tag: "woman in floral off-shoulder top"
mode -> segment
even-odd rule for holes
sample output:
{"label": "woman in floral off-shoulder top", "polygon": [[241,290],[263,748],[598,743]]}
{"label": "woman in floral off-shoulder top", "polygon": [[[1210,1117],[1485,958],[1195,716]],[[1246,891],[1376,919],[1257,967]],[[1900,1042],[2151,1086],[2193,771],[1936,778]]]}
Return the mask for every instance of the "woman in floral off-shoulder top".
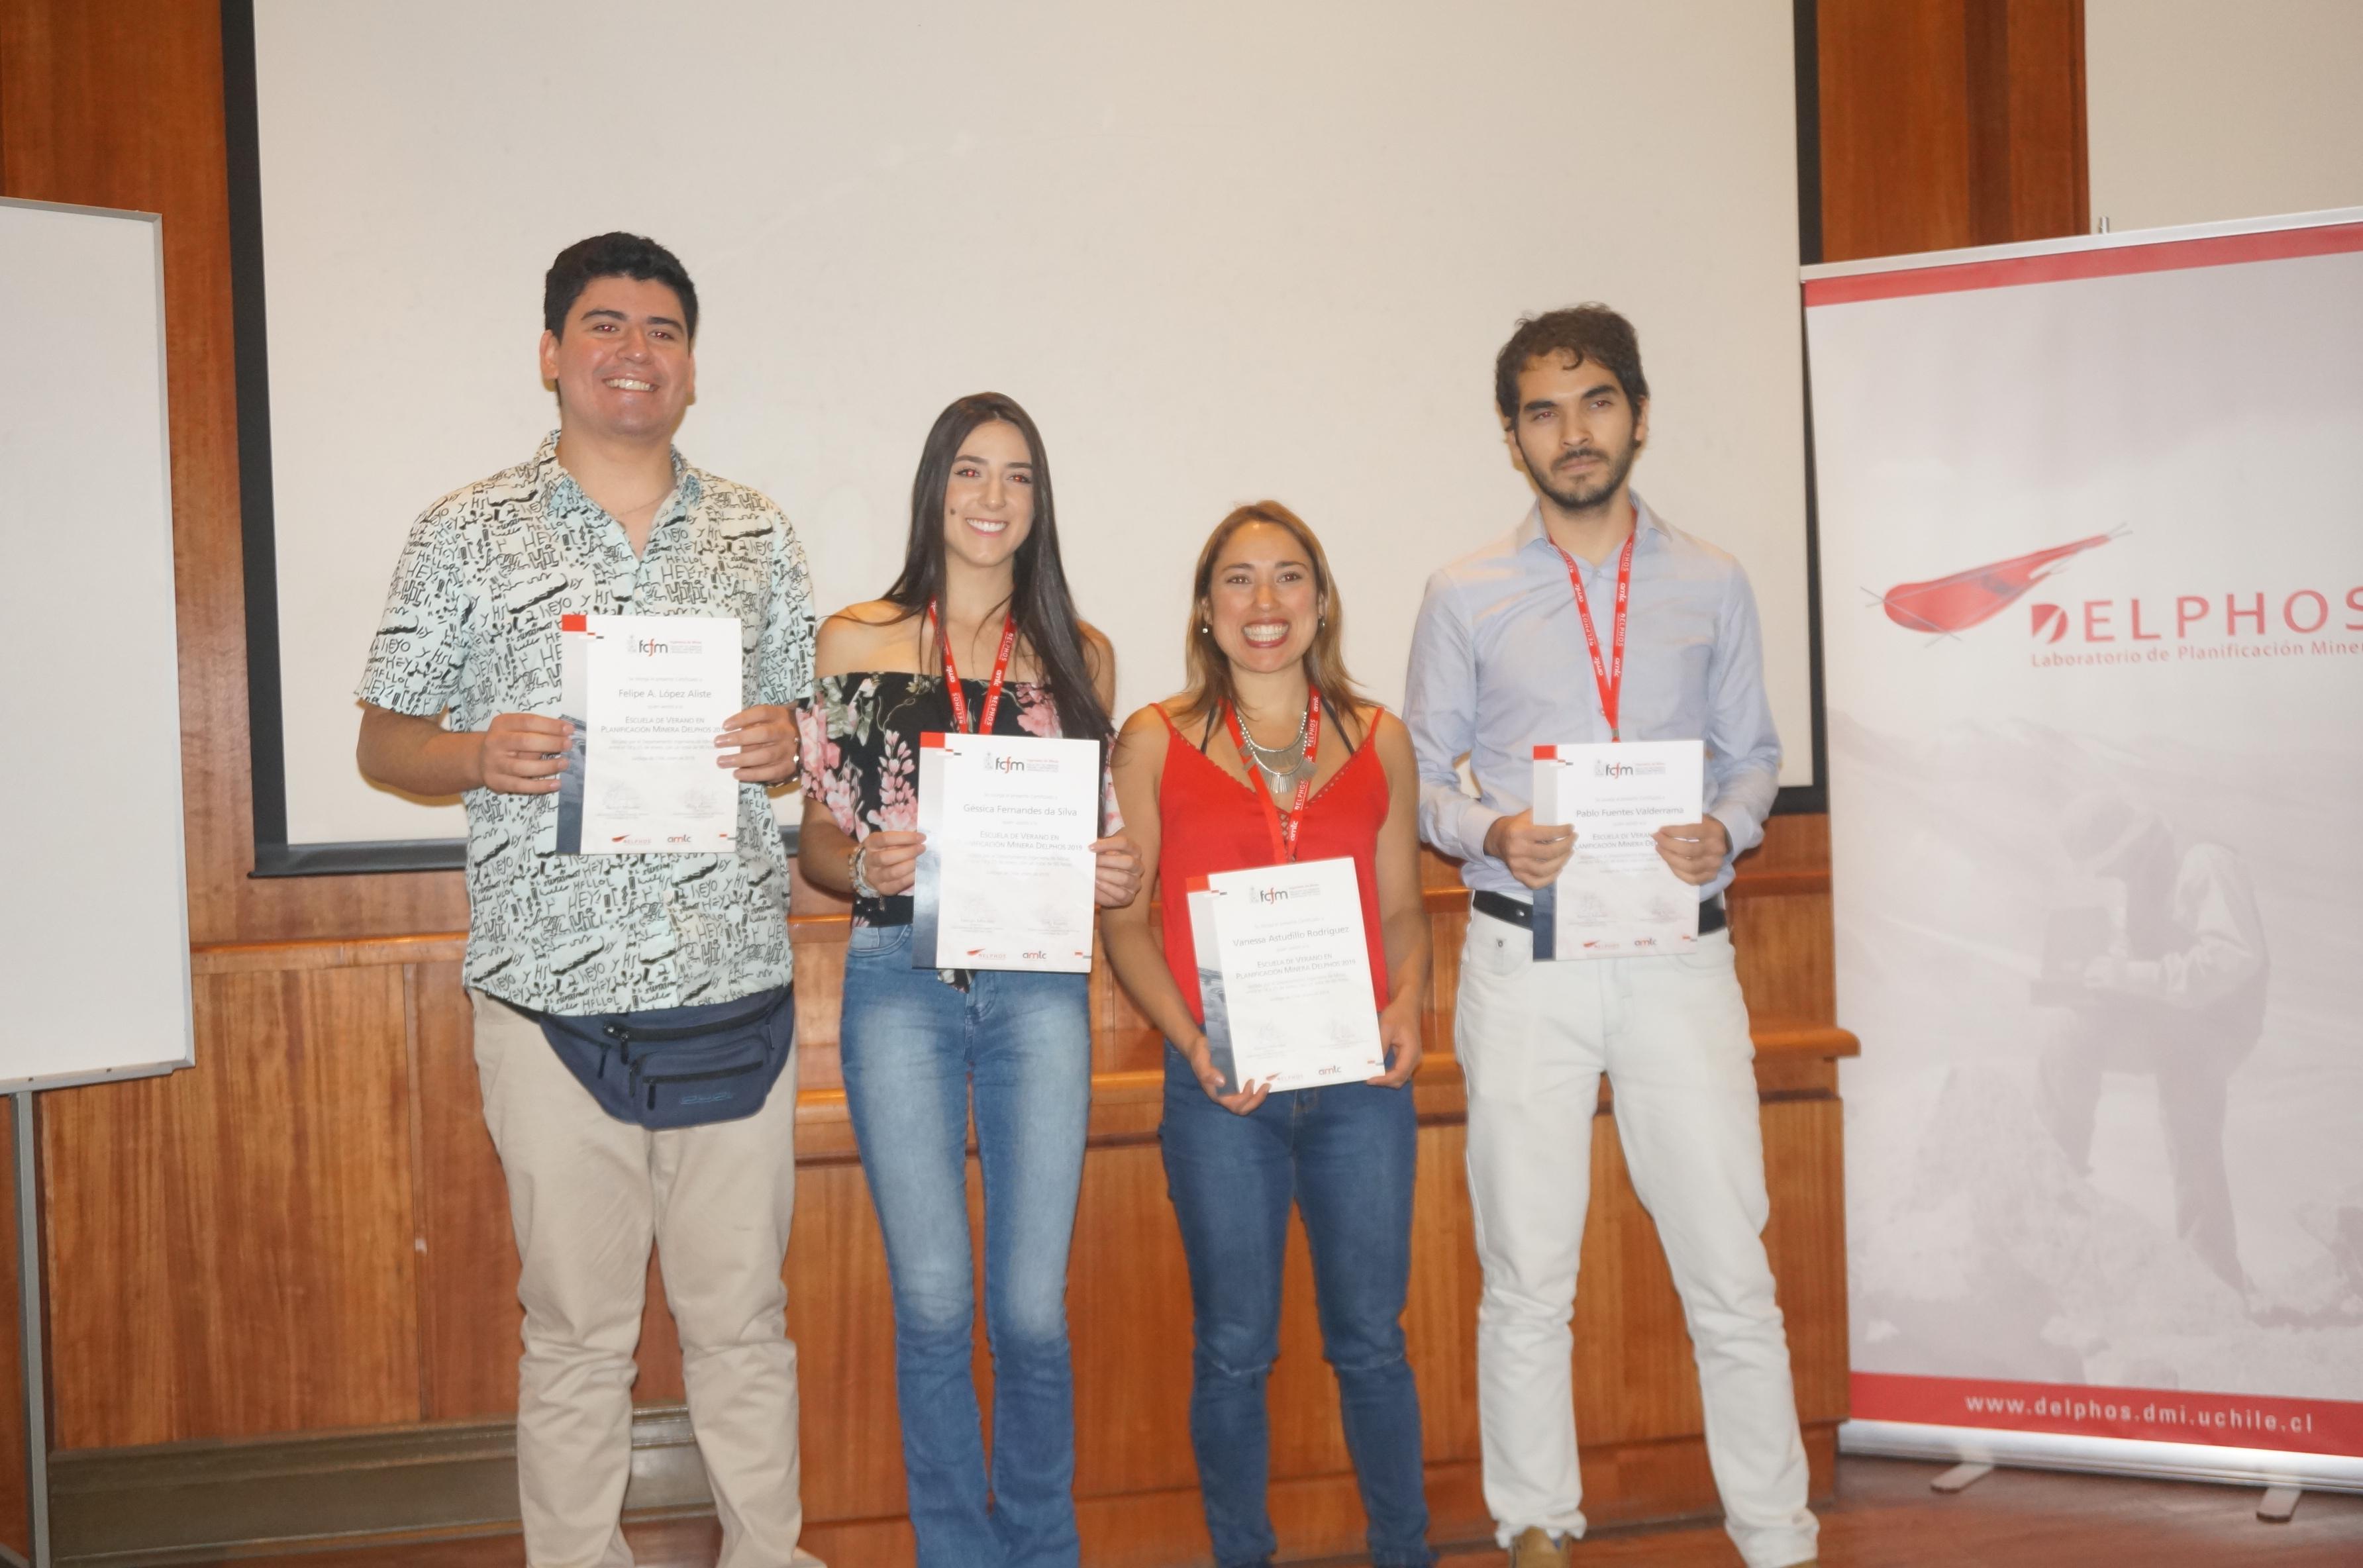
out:
{"label": "woman in floral off-shoulder top", "polygon": [[[911,889],[923,840],[916,829],[918,737],[930,730],[1110,739],[1115,662],[1107,640],[1076,615],[1060,565],[1048,471],[1033,422],[1013,400],[986,392],[958,400],[937,419],[918,465],[905,565],[887,595],[831,615],[818,632],[815,695],[801,713],[805,802],[799,860],[807,880],[854,897],[839,1044],[849,1111],[888,1253],[895,1312],[898,1398],[918,1568],[1072,1568],[1081,1559],[1074,1511],[1072,1386],[1064,1309],[1066,1265],[1081,1181],[1091,1087],[1087,975],[914,968]],[[964,1182],[971,1095],[985,1193],[986,1310],[994,1359],[993,1461],[988,1484],[971,1359],[974,1272]],[[1097,850],[1099,905],[1122,907],[1138,894],[1140,858],[1111,815]]]}

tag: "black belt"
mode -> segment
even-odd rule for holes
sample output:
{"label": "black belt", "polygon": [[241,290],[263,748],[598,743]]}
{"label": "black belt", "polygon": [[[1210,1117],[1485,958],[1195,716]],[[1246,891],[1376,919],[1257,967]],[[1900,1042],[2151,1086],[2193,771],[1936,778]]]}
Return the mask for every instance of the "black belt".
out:
{"label": "black belt", "polygon": [[[1472,907],[1477,911],[1527,930],[1533,927],[1532,904],[1495,892],[1479,889],[1472,894]],[[1722,895],[1718,894],[1700,904],[1698,932],[1702,935],[1726,928],[1727,917]]]}

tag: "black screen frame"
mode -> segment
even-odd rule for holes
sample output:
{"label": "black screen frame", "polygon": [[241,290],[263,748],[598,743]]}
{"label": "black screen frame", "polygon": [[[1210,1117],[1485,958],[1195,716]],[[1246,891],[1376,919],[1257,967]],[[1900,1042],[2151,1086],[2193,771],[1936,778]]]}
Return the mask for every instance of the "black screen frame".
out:
{"label": "black screen frame", "polygon": [[240,491],[250,763],[254,860],[250,875],[257,878],[464,869],[467,842],[462,838],[294,845],[289,844],[278,608],[254,16],[253,0],[220,0],[239,476]]}
{"label": "black screen frame", "polygon": [[[1820,814],[1827,812],[1827,754],[1824,668],[1823,603],[1809,340],[1805,337],[1802,286],[1798,304],[1803,390],[1810,739],[1813,783],[1779,789],[1774,814]],[[1817,0],[1792,0],[1800,266],[1818,265],[1823,257]]]}

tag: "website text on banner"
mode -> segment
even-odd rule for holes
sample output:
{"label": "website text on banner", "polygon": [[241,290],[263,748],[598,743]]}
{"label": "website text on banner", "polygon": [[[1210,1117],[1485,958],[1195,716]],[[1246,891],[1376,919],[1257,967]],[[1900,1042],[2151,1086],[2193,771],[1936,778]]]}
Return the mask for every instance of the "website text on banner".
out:
{"label": "website text on banner", "polygon": [[1805,286],[1819,493],[1840,1022],[1865,1042],[1845,1074],[1854,1416],[1864,1420],[2363,1456],[2363,1061],[2362,828],[2352,783],[2363,771],[2363,501],[2352,455],[2363,418],[2363,212],[1808,271]]}

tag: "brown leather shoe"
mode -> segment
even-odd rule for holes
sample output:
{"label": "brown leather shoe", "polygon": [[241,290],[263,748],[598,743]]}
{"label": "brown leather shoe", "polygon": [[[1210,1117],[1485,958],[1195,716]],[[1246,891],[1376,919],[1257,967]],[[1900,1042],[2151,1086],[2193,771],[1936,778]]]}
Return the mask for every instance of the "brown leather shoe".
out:
{"label": "brown leather shoe", "polygon": [[1509,1549],[1508,1568],[1567,1568],[1569,1559],[1566,1541],[1555,1540],[1542,1527],[1532,1527],[1518,1534]]}

